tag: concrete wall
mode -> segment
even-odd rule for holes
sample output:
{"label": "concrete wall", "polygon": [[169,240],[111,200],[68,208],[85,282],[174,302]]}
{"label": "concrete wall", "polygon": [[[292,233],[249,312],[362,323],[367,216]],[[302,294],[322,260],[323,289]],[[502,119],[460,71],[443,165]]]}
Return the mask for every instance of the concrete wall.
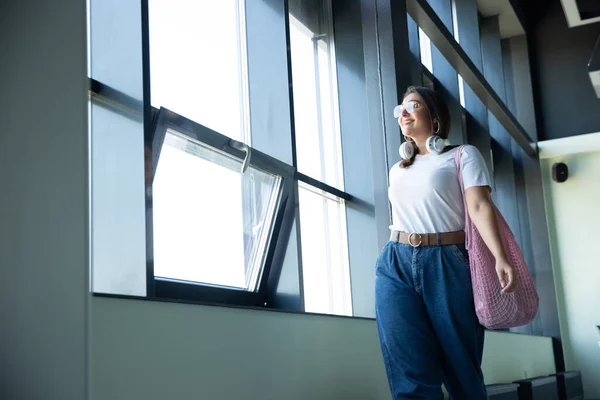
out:
{"label": "concrete wall", "polygon": [[[90,354],[94,399],[142,399],[153,400],[190,398],[195,395],[208,399],[284,399],[357,399],[386,400],[390,397],[374,321],[311,315],[290,314],[143,301],[93,297],[91,304],[92,337]],[[487,332],[483,366],[486,383],[500,383],[530,377],[555,373],[551,339],[547,338],[500,332]]]}
{"label": "concrete wall", "polygon": [[[599,336],[595,326],[600,324],[600,271],[597,253],[600,221],[600,214],[597,209],[600,199],[600,187],[598,178],[600,174],[600,151],[564,154],[541,160],[546,208],[558,305],[560,325],[566,368],[570,370],[582,370],[586,397],[600,398],[600,357]],[[557,183],[551,180],[551,168],[555,162],[565,162],[569,169],[569,179],[563,183]],[[540,143],[542,153],[556,154],[557,148],[550,143]],[[585,136],[591,142],[600,142],[600,134]],[[572,139],[561,139],[560,149],[568,148],[563,141]],[[587,147],[583,146],[580,151]]]}
{"label": "concrete wall", "polygon": [[72,0],[45,2],[2,0],[0,6],[0,191],[0,399],[86,399],[86,373],[87,241],[87,219],[88,213],[86,187],[87,145],[86,64],[86,17],[85,2]]}
{"label": "concrete wall", "polygon": [[374,321],[343,318],[179,304],[104,298],[93,298],[91,311],[92,331],[90,354],[94,399],[145,399],[149,400],[198,398],[213,399],[299,399],[389,399],[389,392]]}

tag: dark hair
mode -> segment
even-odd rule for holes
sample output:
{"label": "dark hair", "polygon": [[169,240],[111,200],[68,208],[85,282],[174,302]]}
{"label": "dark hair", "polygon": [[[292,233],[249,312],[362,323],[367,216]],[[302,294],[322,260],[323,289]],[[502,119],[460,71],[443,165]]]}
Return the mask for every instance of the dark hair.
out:
{"label": "dark hair", "polygon": [[[447,104],[439,93],[426,87],[422,87],[410,86],[403,95],[403,101],[409,95],[414,93],[418,94],[422,98],[425,105],[429,112],[431,118],[432,128],[434,125],[434,121],[437,121],[438,128],[434,134],[444,139],[447,139],[449,135],[451,123],[450,113]],[[410,159],[404,160],[400,163],[400,167],[405,168],[413,164],[419,149],[413,141],[413,145],[415,148],[415,155]],[[451,149],[447,147],[444,151]]]}

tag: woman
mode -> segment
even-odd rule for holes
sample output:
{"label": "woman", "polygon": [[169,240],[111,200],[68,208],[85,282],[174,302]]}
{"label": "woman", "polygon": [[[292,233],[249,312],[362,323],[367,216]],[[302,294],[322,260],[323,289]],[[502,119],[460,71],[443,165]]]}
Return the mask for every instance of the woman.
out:
{"label": "woman", "polygon": [[[455,163],[456,147],[443,146],[451,128],[448,108],[439,94],[427,88],[411,87],[407,91],[396,115],[407,142],[401,150],[401,155],[408,158],[393,166],[389,175],[389,198],[392,208],[393,219],[391,239],[385,247],[377,261],[376,276],[376,312],[380,341],[390,386],[394,399],[442,399],[441,383],[445,386],[452,399],[477,400],[487,398],[481,367],[485,329],[479,324],[474,307],[468,256],[465,246],[465,222],[463,194],[457,179]],[[467,145],[463,148],[461,156],[464,193],[470,217],[496,259],[496,271],[505,293],[513,291],[516,283],[514,269],[507,261],[490,198],[490,182],[483,158],[475,147]]]}

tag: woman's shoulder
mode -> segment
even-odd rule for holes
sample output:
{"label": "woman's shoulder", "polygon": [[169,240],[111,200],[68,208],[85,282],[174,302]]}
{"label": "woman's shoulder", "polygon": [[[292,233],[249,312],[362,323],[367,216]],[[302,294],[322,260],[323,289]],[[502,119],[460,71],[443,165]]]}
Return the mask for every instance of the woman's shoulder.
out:
{"label": "woman's shoulder", "polygon": [[462,146],[463,150],[465,146],[469,146],[467,145],[450,145],[446,147],[446,148],[443,152],[443,153],[446,157],[447,158],[453,158],[456,154],[456,153]]}
{"label": "woman's shoulder", "polygon": [[393,165],[389,170],[389,172],[390,174],[402,170],[402,168],[400,166],[401,161],[399,161],[394,164]]}
{"label": "woman's shoulder", "polygon": [[461,149],[461,155],[464,156],[471,157],[476,156],[480,156],[481,154],[479,150],[474,146],[470,144],[466,144],[464,145],[456,146],[456,148],[451,150],[454,152],[458,150],[459,149]]}

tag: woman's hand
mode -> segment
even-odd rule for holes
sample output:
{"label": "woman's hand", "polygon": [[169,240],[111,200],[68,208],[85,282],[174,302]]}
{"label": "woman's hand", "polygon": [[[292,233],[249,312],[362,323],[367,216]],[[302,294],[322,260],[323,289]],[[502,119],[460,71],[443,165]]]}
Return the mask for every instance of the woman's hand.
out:
{"label": "woman's hand", "polygon": [[465,192],[465,196],[468,212],[483,240],[496,259],[496,264],[495,269],[502,288],[501,294],[513,292],[517,286],[515,269],[509,264],[502,241],[488,187],[470,187]]}
{"label": "woman's hand", "polygon": [[501,292],[502,294],[506,293],[510,293],[514,291],[516,287],[516,276],[515,269],[505,260],[496,261],[495,269],[499,280],[502,287],[503,288]]}

